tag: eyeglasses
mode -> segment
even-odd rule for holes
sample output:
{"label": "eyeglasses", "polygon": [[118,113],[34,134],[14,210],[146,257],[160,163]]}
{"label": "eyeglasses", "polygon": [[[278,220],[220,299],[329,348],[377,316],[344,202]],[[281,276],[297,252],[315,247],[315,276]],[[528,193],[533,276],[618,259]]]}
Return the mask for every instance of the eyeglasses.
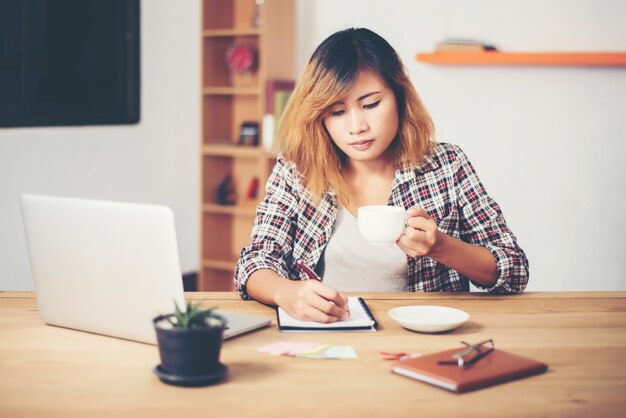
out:
{"label": "eyeglasses", "polygon": [[444,360],[438,361],[438,364],[445,365],[458,365],[459,367],[463,367],[471,365],[479,361],[490,353],[496,348],[492,338],[475,344],[470,344],[464,341],[460,342],[467,347],[464,351],[455,354],[451,356],[451,360]]}

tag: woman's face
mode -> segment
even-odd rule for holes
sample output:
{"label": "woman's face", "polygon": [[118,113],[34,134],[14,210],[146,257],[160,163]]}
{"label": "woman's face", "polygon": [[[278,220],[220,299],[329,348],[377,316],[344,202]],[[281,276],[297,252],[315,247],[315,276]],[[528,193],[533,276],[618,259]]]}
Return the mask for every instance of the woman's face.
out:
{"label": "woman's face", "polygon": [[367,162],[380,160],[384,159],[384,153],[396,136],[399,126],[397,105],[395,95],[380,79],[370,72],[365,71],[360,73],[354,86],[346,97],[332,106],[329,113],[324,119],[324,123],[333,141],[351,160]]}

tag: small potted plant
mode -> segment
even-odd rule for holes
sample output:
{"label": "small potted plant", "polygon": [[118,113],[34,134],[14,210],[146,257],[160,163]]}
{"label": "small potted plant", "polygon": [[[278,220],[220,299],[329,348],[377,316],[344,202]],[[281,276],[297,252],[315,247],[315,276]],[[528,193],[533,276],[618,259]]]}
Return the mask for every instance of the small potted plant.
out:
{"label": "small potted plant", "polygon": [[155,367],[154,372],[165,383],[183,386],[200,386],[214,383],[222,379],[227,372],[227,368],[219,362],[223,333],[226,326],[226,320],[211,309],[204,309],[198,304],[187,303],[185,311],[181,310],[176,302],[174,302],[174,313],[157,316],[153,321],[156,332],[161,364]]}

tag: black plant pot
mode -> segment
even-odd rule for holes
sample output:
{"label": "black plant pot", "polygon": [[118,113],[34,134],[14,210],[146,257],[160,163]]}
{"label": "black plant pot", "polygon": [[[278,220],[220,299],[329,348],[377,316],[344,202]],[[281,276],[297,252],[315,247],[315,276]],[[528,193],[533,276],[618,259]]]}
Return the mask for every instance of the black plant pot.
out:
{"label": "black plant pot", "polygon": [[210,323],[206,327],[189,329],[172,326],[166,318],[174,318],[173,314],[156,317],[153,321],[156,332],[161,362],[155,371],[164,382],[189,386],[210,383],[220,379],[225,373],[226,367],[219,362],[222,340],[226,322],[224,318],[215,314],[209,319]]}

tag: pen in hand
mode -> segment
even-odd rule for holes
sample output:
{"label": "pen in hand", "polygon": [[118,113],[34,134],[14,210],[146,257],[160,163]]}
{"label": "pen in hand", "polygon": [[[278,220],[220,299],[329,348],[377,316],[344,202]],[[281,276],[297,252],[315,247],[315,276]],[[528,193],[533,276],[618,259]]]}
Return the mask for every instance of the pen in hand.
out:
{"label": "pen in hand", "polygon": [[[309,278],[310,279],[315,280],[322,283],[322,279],[311,269],[300,259],[297,259],[295,263],[296,263],[297,268],[298,268],[304,272]],[[350,310],[348,305],[346,303],[346,310],[348,314],[348,317],[350,317]]]}
{"label": "pen in hand", "polygon": [[301,259],[297,259],[296,262],[296,266],[300,269],[305,272],[305,273],[309,278],[317,281],[322,282],[322,280],[315,272],[305,265],[303,261]]}

